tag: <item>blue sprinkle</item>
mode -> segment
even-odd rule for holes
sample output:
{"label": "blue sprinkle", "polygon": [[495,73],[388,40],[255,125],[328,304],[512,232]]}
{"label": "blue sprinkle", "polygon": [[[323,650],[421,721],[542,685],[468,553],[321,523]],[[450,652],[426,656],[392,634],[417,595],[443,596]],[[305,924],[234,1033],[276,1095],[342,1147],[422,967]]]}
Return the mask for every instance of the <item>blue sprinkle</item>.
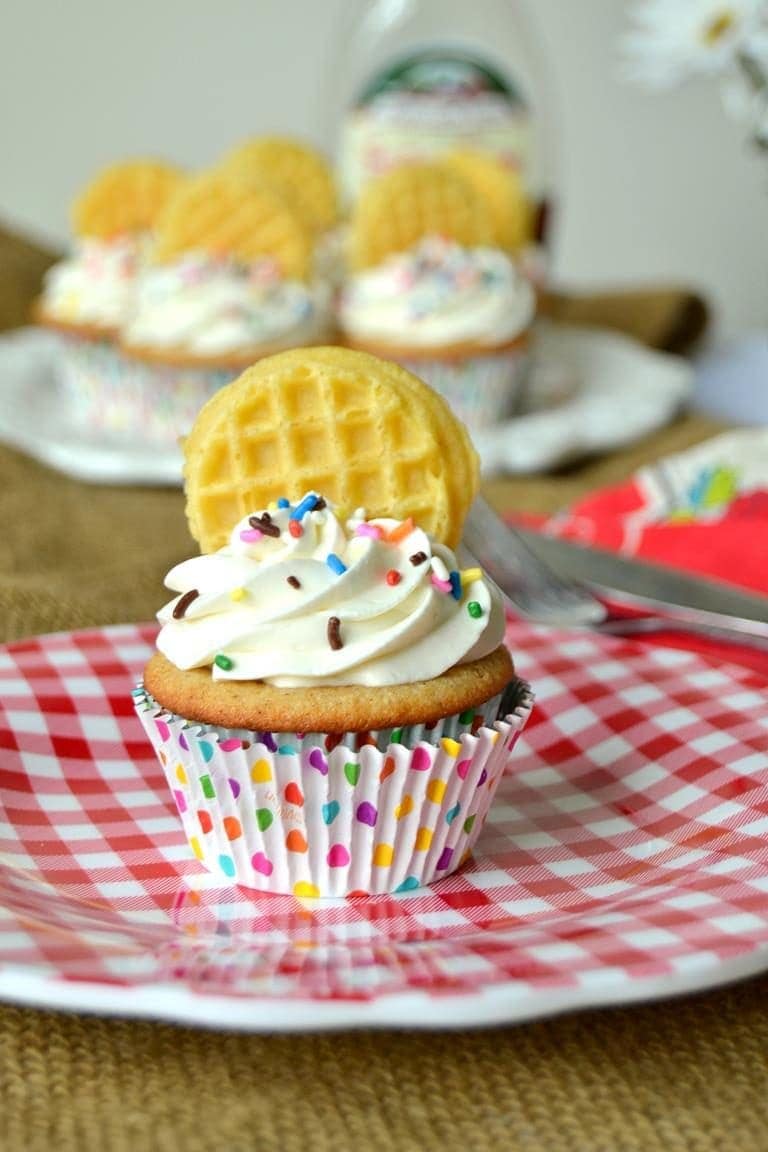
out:
{"label": "blue sprinkle", "polygon": [[337,554],[333,553],[329,553],[326,558],[326,562],[329,568],[337,575],[341,575],[347,571],[347,568]]}
{"label": "blue sprinkle", "polygon": [[286,497],[282,497],[277,500],[277,506],[283,509],[290,508],[290,502]]}
{"label": "blue sprinkle", "polygon": [[301,520],[305,514],[313,510],[320,497],[314,493],[308,493],[290,514],[290,520]]}
{"label": "blue sprinkle", "polygon": [[451,593],[454,599],[460,601],[462,597],[462,591],[460,573],[456,570],[454,570],[449,573],[449,578],[451,586]]}
{"label": "blue sprinkle", "polygon": [[284,744],[277,747],[278,754],[283,755],[297,755],[297,750],[294,746]]}

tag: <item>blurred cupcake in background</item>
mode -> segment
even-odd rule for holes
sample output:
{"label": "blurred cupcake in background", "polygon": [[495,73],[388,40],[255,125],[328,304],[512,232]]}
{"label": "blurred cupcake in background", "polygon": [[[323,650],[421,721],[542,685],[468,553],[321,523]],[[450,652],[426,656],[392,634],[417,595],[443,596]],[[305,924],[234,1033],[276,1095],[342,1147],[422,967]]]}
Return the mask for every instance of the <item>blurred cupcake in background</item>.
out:
{"label": "blurred cupcake in background", "polygon": [[120,344],[124,360],[124,378],[113,410],[124,424],[152,442],[172,443],[186,433],[203,402],[257,359],[284,348],[328,341],[332,333],[330,300],[324,286],[313,278],[313,236],[291,204],[272,185],[239,182],[216,169],[191,178],[164,208],[146,264],[137,281],[133,313],[123,326]]}
{"label": "blurred cupcake in background", "polygon": [[100,428],[109,423],[105,398],[121,370],[115,341],[120,328],[133,308],[137,274],[158,217],[186,177],[181,170],[160,160],[132,159],[104,168],[83,190],[72,205],[74,241],[72,253],[49,269],[32,315],[37,323],[58,335],[62,345],[57,363],[64,395],[71,406],[73,417],[87,428]]}
{"label": "blurred cupcake in background", "polygon": [[307,142],[284,136],[267,135],[249,138],[233,147],[218,166],[220,171],[245,185],[270,186],[290,205],[312,236],[314,269],[315,276],[335,284],[340,280],[343,268],[342,230],[340,223],[340,202],[334,171],[323,154]]}
{"label": "blurred cupcake in background", "polygon": [[350,221],[348,252],[351,271],[340,295],[338,317],[344,343],[399,362],[441,393],[474,434],[514,413],[520,403],[528,359],[529,336],[535,312],[535,292],[519,267],[517,257],[527,241],[531,214],[514,176],[497,161],[480,153],[460,153],[438,164],[414,164],[393,169],[364,187]]}

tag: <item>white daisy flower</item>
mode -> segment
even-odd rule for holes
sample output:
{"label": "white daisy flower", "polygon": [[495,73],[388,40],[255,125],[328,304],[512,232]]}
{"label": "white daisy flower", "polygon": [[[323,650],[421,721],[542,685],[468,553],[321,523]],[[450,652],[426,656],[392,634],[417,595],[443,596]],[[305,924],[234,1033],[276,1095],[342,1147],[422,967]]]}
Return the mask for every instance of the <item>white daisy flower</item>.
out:
{"label": "white daisy flower", "polygon": [[710,75],[734,71],[739,57],[748,45],[765,41],[768,30],[768,0],[637,0],[629,15],[630,26],[621,43],[624,78],[658,88],[670,87],[692,76],[706,74]]}

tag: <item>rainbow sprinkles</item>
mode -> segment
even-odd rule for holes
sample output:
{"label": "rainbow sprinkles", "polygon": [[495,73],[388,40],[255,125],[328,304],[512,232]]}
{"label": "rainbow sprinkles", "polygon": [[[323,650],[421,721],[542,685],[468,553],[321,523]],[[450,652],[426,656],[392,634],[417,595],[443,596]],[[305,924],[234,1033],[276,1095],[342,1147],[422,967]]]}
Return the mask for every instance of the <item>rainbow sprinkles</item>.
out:
{"label": "rainbow sprinkles", "polygon": [[455,661],[456,643],[471,659],[481,641],[494,603],[480,568],[460,569],[451,550],[428,537],[411,519],[368,518],[361,508],[346,519],[320,494],[310,491],[294,504],[284,496],[242,518],[231,532],[229,543],[217,552],[185,561],[169,573],[166,583],[178,595],[158,613],[162,627],[157,647],[180,668],[210,666],[215,679],[264,679],[279,686],[361,683],[399,683],[438,675]]}

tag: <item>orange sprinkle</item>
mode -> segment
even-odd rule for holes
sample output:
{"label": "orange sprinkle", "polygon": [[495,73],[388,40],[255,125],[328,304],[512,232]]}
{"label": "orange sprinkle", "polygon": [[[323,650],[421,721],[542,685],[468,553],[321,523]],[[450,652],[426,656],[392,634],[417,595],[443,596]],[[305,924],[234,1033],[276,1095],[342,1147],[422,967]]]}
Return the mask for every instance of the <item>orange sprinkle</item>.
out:
{"label": "orange sprinkle", "polygon": [[385,541],[389,543],[397,543],[409,535],[414,531],[414,524],[412,518],[408,517],[384,536]]}

